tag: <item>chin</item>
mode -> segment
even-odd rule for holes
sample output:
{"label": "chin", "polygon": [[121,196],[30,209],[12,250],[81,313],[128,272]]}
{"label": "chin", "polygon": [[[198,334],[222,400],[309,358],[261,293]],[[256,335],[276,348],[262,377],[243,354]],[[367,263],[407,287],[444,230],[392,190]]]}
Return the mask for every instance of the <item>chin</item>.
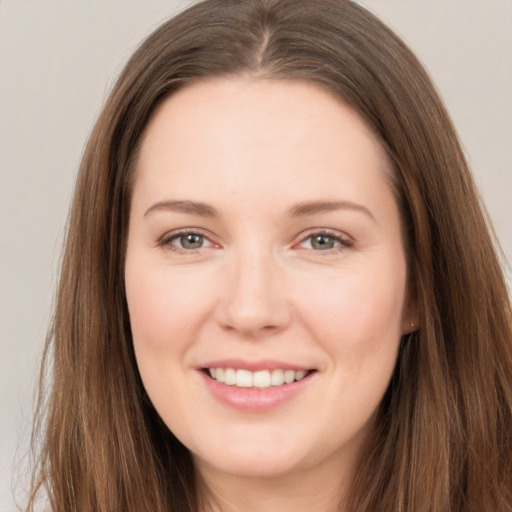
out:
{"label": "chin", "polygon": [[292,451],[276,450],[269,451],[264,449],[256,443],[251,447],[244,447],[240,449],[233,447],[227,451],[223,448],[217,452],[205,454],[205,458],[197,455],[193,455],[195,463],[202,469],[207,467],[212,471],[228,474],[239,477],[250,478],[271,478],[280,477],[293,472],[301,466],[301,461]]}

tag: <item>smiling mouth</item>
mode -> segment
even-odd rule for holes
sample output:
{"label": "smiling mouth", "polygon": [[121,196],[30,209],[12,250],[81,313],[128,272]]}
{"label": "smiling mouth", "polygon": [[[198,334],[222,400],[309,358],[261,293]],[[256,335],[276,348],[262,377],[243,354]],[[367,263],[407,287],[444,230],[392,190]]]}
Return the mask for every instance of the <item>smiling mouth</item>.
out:
{"label": "smiling mouth", "polygon": [[253,372],[245,369],[225,368],[204,368],[203,371],[212,379],[218,382],[231,386],[242,388],[246,388],[263,389],[291,384],[302,380],[317,370],[296,370],[284,369],[262,370]]}

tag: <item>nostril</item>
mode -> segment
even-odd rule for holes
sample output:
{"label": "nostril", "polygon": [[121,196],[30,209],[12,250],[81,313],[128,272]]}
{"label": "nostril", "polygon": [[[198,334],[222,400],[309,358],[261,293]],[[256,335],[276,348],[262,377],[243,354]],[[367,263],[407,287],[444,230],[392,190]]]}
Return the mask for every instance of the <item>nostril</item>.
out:
{"label": "nostril", "polygon": [[238,300],[234,298],[218,305],[216,316],[218,322],[224,330],[239,333],[245,336],[253,336],[258,337],[263,334],[270,335],[278,332],[289,325],[291,317],[288,304],[281,300],[269,302],[253,298],[250,300]]}

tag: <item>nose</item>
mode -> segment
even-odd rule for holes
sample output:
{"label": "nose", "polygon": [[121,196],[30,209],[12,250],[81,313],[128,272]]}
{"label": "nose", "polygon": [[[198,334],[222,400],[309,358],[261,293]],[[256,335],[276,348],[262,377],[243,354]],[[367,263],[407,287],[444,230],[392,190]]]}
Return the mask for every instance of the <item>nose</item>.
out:
{"label": "nose", "polygon": [[282,331],[289,325],[291,318],[291,310],[284,285],[283,272],[272,256],[250,251],[250,254],[240,254],[232,258],[228,265],[227,276],[216,310],[216,320],[223,328],[247,337],[257,338]]}

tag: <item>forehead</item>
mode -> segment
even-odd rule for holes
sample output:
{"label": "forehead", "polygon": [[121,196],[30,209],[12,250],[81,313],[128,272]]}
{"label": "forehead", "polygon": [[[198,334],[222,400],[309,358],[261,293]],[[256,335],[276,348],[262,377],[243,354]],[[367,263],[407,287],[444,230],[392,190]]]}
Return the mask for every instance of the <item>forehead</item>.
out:
{"label": "forehead", "polygon": [[[330,123],[333,127],[337,116],[338,125],[333,135],[338,135],[338,143],[342,145],[347,129],[340,129],[342,124],[352,132],[370,140],[380,149],[378,138],[370,128],[354,110],[331,91],[315,83],[299,80],[268,79],[226,77],[203,80],[189,85],[179,90],[163,101],[152,115],[144,133],[142,145],[156,144],[158,137],[157,132],[164,129],[171,133],[174,124],[174,135],[188,136],[192,133],[199,133],[213,124],[218,127],[238,122],[238,130],[251,127],[253,137],[259,131],[260,136],[255,142],[263,142],[269,126],[293,129],[281,133],[281,137],[293,142],[293,136],[306,136],[315,140],[315,129],[320,124]],[[316,135],[322,137],[326,134],[316,130]],[[381,156],[386,159],[381,149]]]}
{"label": "forehead", "polygon": [[184,88],[165,100],[154,113],[145,131],[136,168],[136,188],[167,190],[178,196],[202,191],[207,195],[220,189],[226,194],[260,193],[283,198],[287,195],[315,194],[325,197],[336,192],[352,195],[370,191],[369,183],[373,181],[375,192],[383,187],[389,192],[390,164],[377,138],[358,114],[331,93],[312,83],[297,81],[223,78],[200,82]]}

